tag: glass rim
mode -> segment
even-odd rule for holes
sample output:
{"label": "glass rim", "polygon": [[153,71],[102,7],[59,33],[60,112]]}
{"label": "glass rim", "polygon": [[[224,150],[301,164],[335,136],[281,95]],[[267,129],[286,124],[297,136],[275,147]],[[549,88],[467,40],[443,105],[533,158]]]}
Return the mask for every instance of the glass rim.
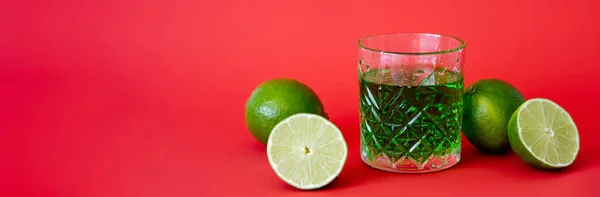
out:
{"label": "glass rim", "polygon": [[[394,33],[386,33],[367,36],[360,38],[357,43],[359,48],[375,52],[390,54],[405,55],[430,55],[450,53],[458,51],[464,49],[466,46],[466,42],[458,37],[443,34],[424,32],[398,32]],[[363,41],[372,38],[380,36],[400,35],[403,34],[409,34],[428,35],[432,35],[444,37],[448,37],[459,41],[460,45],[451,49],[427,52],[406,52],[396,51],[384,50],[367,47],[363,44]]]}

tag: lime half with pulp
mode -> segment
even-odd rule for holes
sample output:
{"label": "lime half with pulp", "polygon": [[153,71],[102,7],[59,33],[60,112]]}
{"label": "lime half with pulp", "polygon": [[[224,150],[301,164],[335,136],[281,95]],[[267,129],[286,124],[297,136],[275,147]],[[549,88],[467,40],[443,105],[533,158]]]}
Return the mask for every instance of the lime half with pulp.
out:
{"label": "lime half with pulp", "polygon": [[524,102],[513,114],[509,123],[508,134],[510,144],[514,152],[524,161],[531,166],[542,169],[557,169],[566,167],[572,164],[576,157],[579,151],[579,136],[577,128],[570,115],[561,107],[555,103],[546,99],[536,98]]}
{"label": "lime half with pulp", "polygon": [[328,184],[336,178],[340,173],[345,163],[347,156],[347,145],[340,130],[332,123],[321,116],[312,114],[300,113],[291,116],[278,123],[271,132],[269,138],[267,145],[267,152],[269,163],[274,170],[278,177],[290,185],[299,189],[307,190],[320,188]]}

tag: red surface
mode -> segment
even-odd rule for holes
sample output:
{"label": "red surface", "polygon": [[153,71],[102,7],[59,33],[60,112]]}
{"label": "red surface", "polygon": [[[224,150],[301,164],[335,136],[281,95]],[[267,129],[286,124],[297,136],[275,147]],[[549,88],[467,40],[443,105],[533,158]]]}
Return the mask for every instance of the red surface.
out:
{"label": "red surface", "polygon": [[[232,0],[166,1],[116,0],[104,1],[41,1],[0,1],[0,168],[0,196],[244,196],[310,195],[315,196],[382,196],[386,195],[455,196],[512,196],[563,195],[595,196],[600,168],[598,123],[600,75],[600,4],[595,0],[531,1],[514,0],[496,1],[316,1],[239,1]],[[356,40],[363,36],[398,31],[426,31],[455,35],[467,41],[467,84],[488,77],[500,78],[514,84],[529,98],[544,97],[554,100],[570,112],[580,130],[581,151],[574,165],[561,172],[544,172],[529,167],[512,154],[501,156],[482,155],[465,141],[462,161],[452,169],[437,173],[414,175],[392,174],[370,169],[359,160],[358,107],[356,69]],[[251,137],[244,124],[243,105],[253,88],[262,81],[276,77],[291,77],[305,82],[319,94],[332,121],[341,128],[349,146],[349,158],[340,177],[325,189],[309,192],[299,192],[278,179],[269,166],[264,147]]]}

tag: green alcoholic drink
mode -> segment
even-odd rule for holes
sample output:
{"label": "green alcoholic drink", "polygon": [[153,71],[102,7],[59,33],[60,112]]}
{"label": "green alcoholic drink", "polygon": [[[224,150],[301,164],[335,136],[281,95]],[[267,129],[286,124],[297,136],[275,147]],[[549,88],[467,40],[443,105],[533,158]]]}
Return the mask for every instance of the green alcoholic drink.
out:
{"label": "green alcoholic drink", "polygon": [[440,69],[430,73],[418,70],[414,71],[372,70],[359,76],[360,94],[361,154],[364,161],[381,169],[392,171],[398,168],[403,169],[413,169],[414,171],[433,170],[443,167],[459,160],[461,139],[460,134],[462,118],[462,96],[464,81],[461,74],[448,71],[444,69]]}

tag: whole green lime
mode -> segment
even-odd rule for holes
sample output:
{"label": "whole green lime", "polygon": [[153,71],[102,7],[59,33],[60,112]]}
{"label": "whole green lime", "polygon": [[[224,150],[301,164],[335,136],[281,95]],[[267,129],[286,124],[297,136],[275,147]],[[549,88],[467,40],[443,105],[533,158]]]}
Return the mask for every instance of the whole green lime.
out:
{"label": "whole green lime", "polygon": [[463,104],[464,108],[462,125],[464,134],[470,143],[480,150],[487,153],[505,153],[510,149],[510,145],[507,133],[508,123],[512,115],[515,111],[525,100],[522,94],[513,86],[501,80],[495,79],[485,79],[476,82],[468,87],[463,97]]}
{"label": "whole green lime", "polygon": [[319,98],[313,90],[304,84],[296,80],[283,78],[277,78],[261,83],[252,93],[245,105],[245,112],[246,124],[251,134],[261,143],[266,144],[270,133],[274,126],[282,120],[292,115],[299,113],[307,113],[319,115],[326,117],[322,103]]}

